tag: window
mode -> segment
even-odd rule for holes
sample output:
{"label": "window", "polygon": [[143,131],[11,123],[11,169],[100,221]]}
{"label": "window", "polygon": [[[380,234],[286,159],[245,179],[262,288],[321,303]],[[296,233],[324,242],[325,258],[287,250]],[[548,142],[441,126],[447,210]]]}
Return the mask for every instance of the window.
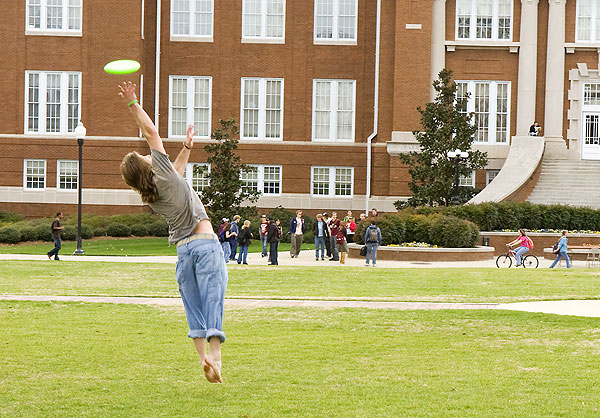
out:
{"label": "window", "polygon": [[509,41],[512,36],[512,19],[513,9],[512,0],[458,0],[456,11],[456,39],[461,40],[478,40]]}
{"label": "window", "polygon": [[78,190],[78,161],[64,160],[59,160],[57,170],[57,189],[62,190]]}
{"label": "window", "polygon": [[263,41],[280,42],[284,42],[285,26],[285,0],[243,0],[242,9],[243,7],[242,22],[242,40],[248,42],[258,42]]}
{"label": "window", "polygon": [[499,169],[489,169],[487,170],[486,171],[486,185],[489,185],[496,177],[500,171]]}
{"label": "window", "polygon": [[24,189],[45,189],[46,167],[46,160],[35,160],[24,160]]}
{"label": "window", "polygon": [[210,165],[205,163],[188,163],[186,167],[186,178],[188,182],[196,193],[200,192],[209,186]]}
{"label": "window", "polygon": [[80,106],[81,98],[81,73],[65,72],[42,72],[26,71],[25,76],[26,83],[25,102],[25,133],[48,133],[64,134],[74,131],[80,118],[81,112]]}
{"label": "window", "polygon": [[199,41],[205,41],[212,42],[213,36],[213,15],[214,7],[213,0],[171,0],[171,40]]}
{"label": "window", "polygon": [[70,35],[81,36],[82,8],[82,0],[27,0],[26,15],[26,34],[59,35]]}
{"label": "window", "polygon": [[576,37],[576,41],[589,42],[600,42],[600,6],[597,0],[578,0],[577,2]]}
{"label": "window", "polygon": [[354,142],[355,107],[355,81],[351,80],[313,80],[313,140],[318,141],[339,141]]}
{"label": "window", "polygon": [[357,0],[315,0],[314,35],[315,43],[327,43],[331,42],[340,43],[348,43],[355,44],[357,40],[357,26],[358,4]]}
{"label": "window", "polygon": [[281,140],[283,136],[283,79],[251,78],[242,78],[242,96],[241,100],[242,104],[241,115],[241,139]]}
{"label": "window", "polygon": [[464,187],[475,187],[475,171],[473,171],[468,175],[460,175],[459,178],[459,186]]}
{"label": "window", "polygon": [[510,132],[510,82],[486,81],[457,81],[457,99],[465,99],[467,94],[471,94],[469,98],[466,102],[466,109],[461,109],[463,112],[474,113],[474,123],[476,127],[475,138],[475,142],[484,143],[507,143]]}
{"label": "window", "polygon": [[242,188],[252,190],[259,191],[264,195],[279,195],[281,192],[281,176],[282,166],[255,165],[250,165],[255,169],[248,171],[241,171],[241,180],[244,182]]}
{"label": "window", "polygon": [[353,167],[312,167],[311,184],[311,193],[313,196],[332,197],[351,197],[353,194]]}
{"label": "window", "polygon": [[600,83],[586,83],[584,86],[584,105],[589,105],[596,106],[600,105]]}
{"label": "window", "polygon": [[188,125],[193,124],[198,131],[197,137],[210,137],[211,131],[211,95],[212,81],[211,77],[170,76],[170,83],[169,129],[169,136],[185,136]]}

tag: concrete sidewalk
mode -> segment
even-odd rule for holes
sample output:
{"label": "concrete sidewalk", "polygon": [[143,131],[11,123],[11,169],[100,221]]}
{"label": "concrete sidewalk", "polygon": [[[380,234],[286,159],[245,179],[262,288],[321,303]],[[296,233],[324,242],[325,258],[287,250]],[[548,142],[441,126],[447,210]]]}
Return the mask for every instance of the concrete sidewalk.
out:
{"label": "concrete sidewalk", "polygon": [[[407,261],[377,260],[377,268],[479,268],[483,267],[496,268],[494,258],[488,260],[477,261],[427,262]],[[314,250],[303,250],[297,258],[291,258],[289,252],[280,252],[278,256],[279,266],[332,266],[349,268],[354,267],[366,268],[364,258],[347,258],[345,264],[331,261],[315,261]],[[61,261],[77,261],[151,263],[175,264],[177,256],[87,256],[61,255]],[[32,260],[56,262],[48,259],[46,255],[0,254],[0,260]],[[247,263],[251,266],[263,266],[271,268],[278,268],[278,266],[268,266],[268,257],[261,257],[261,253],[249,253]],[[540,263],[539,268],[548,268],[552,261],[538,258]],[[573,261],[573,268],[585,268],[586,261]],[[238,265],[236,261],[231,261],[227,264],[232,268],[245,268],[245,265]],[[559,264],[556,268],[561,268]]]}

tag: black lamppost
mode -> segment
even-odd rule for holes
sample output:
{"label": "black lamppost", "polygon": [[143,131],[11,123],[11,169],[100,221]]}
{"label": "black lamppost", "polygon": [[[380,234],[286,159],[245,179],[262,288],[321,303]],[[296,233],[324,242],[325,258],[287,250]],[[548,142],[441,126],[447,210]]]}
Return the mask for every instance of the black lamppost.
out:
{"label": "black lamppost", "polygon": [[454,151],[448,151],[447,156],[455,165],[455,172],[454,189],[453,204],[458,205],[460,201],[459,192],[459,181],[460,165],[462,161],[468,159],[469,153],[465,151],[461,151],[459,148]]}
{"label": "black lamppost", "polygon": [[76,255],[83,255],[81,232],[82,204],[82,151],[85,135],[86,137],[86,129],[80,120],[74,132],[77,142],[79,150],[78,173],[78,217],[77,240],[77,248],[73,254]]}

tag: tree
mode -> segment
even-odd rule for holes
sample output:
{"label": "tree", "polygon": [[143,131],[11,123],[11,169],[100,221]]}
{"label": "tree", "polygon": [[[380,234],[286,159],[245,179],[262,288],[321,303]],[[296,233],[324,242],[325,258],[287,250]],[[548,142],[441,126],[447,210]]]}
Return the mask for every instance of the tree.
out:
{"label": "tree", "polygon": [[256,168],[241,163],[241,159],[235,152],[238,147],[239,140],[237,137],[239,130],[234,119],[219,120],[220,127],[214,130],[210,137],[217,142],[207,144],[204,148],[208,155],[207,162],[211,167],[208,173],[205,166],[194,166],[194,173],[209,178],[209,185],[198,193],[214,223],[218,223],[224,217],[230,218],[232,214],[237,213],[247,218],[258,213],[255,206],[241,206],[245,202],[255,203],[261,195],[260,191],[245,187],[241,177],[241,172],[254,172]]}
{"label": "tree", "polygon": [[[421,124],[424,131],[412,131],[420,146],[420,150],[399,155],[401,161],[410,167],[408,171],[412,178],[409,186],[413,195],[407,202],[395,201],[396,207],[429,205],[434,206],[442,205],[447,206],[453,202],[456,191],[454,187],[457,165],[454,161],[449,160],[446,153],[458,149],[469,152],[469,157],[458,165],[459,175],[468,176],[473,170],[485,168],[487,161],[487,153],[471,149],[476,128],[472,122],[473,114],[465,113],[467,98],[457,100],[456,96],[457,86],[451,79],[453,73],[447,69],[443,69],[433,84],[436,94],[434,101],[426,104],[425,109],[417,108],[421,116]],[[459,191],[459,202],[465,202],[476,192],[473,188],[461,187]]]}

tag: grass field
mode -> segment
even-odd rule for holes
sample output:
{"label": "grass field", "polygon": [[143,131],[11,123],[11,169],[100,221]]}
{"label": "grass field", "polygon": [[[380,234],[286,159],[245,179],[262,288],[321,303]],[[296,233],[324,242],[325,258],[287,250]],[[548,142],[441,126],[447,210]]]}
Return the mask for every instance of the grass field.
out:
{"label": "grass field", "polygon": [[[120,238],[106,237],[83,241],[82,247],[86,255],[95,256],[176,256],[176,246],[169,246],[167,238],[158,238],[154,237],[142,238]],[[14,245],[0,244],[0,253],[5,254],[45,254],[53,248],[53,243],[43,242],[38,242],[34,243],[22,243]],[[60,254],[72,254],[77,247],[75,241],[63,241]],[[249,252],[257,253],[262,251],[262,246],[259,240],[252,240],[250,245]],[[289,251],[290,247],[290,243],[282,242],[279,246],[279,251]],[[301,246],[303,250],[314,249],[314,245],[305,243]]]}
{"label": "grass field", "polygon": [[225,320],[228,339],[223,348],[223,386],[205,383],[191,343],[186,336],[184,312],[175,309],[103,304],[14,302],[0,302],[0,320],[5,326],[0,327],[0,417],[547,417],[597,417],[599,406],[597,365],[600,360],[600,330],[597,320],[499,311],[418,311],[287,309],[226,310]]}

